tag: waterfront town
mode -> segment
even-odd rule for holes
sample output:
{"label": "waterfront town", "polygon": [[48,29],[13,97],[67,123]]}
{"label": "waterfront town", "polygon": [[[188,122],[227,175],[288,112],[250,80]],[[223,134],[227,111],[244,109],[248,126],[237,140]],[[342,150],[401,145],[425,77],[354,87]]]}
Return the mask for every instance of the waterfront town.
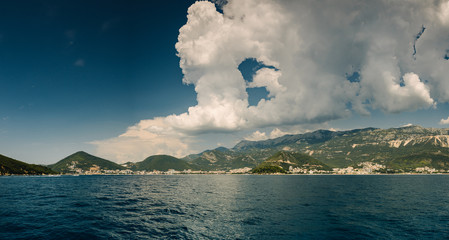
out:
{"label": "waterfront town", "polygon": [[[306,168],[298,168],[300,167],[293,168],[291,165],[286,174],[306,174],[310,175],[315,174],[350,175],[359,175],[382,174],[386,173],[407,174],[429,174],[448,173],[445,171],[440,171],[434,168],[424,167],[418,167],[411,171],[393,172],[387,172],[385,166],[377,163],[369,162],[362,162],[353,167],[353,166],[342,168],[334,168],[330,171]],[[72,167],[69,174],[84,175],[165,175],[188,174],[252,174],[252,168],[248,167],[233,169],[227,171],[223,170],[213,170],[211,171],[195,170],[188,169],[180,171],[172,169],[168,169],[167,171],[160,171],[156,170],[150,171],[134,171],[129,169],[119,170],[106,170],[102,169],[98,166],[95,165],[88,170],[84,170],[80,168]],[[282,174],[280,173],[272,173],[275,174]]]}

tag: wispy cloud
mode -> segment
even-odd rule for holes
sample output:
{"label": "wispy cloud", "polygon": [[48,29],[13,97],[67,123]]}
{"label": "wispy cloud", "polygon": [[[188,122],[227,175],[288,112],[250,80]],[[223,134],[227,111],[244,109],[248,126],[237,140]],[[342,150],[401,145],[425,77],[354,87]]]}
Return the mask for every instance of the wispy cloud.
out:
{"label": "wispy cloud", "polygon": [[278,128],[274,128],[268,135],[266,132],[262,132],[258,130],[243,138],[246,140],[253,141],[258,141],[262,140],[271,139],[277,138],[288,134],[297,134],[305,131],[283,131]]}
{"label": "wispy cloud", "polygon": [[85,65],[85,60],[80,58],[81,59],[77,59],[74,63],[73,65],[77,67],[84,67]]}
{"label": "wispy cloud", "polygon": [[117,17],[118,18],[113,18],[103,22],[101,26],[101,32],[106,32],[114,28],[115,25],[121,21],[121,19]]}

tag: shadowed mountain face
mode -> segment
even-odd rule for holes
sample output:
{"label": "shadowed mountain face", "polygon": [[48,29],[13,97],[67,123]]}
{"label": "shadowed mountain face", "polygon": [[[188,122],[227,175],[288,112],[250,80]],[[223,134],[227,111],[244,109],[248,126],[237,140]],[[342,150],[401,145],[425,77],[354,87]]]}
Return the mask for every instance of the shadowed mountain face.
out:
{"label": "shadowed mountain face", "polygon": [[145,171],[151,171],[155,170],[160,171],[168,171],[169,169],[173,169],[179,171],[190,169],[196,169],[196,166],[193,165],[184,160],[179,159],[171,156],[165,155],[156,155],[146,158],[144,161],[135,163],[133,167],[131,168],[132,170]]}
{"label": "shadowed mountain face", "polygon": [[312,170],[316,170],[333,171],[330,167],[316,159],[308,155],[299,153],[280,151],[273,155],[253,169],[253,173],[264,173],[283,172],[295,169],[296,168],[305,169],[309,171]]}
{"label": "shadowed mountain face", "polygon": [[0,175],[6,175],[15,174],[20,175],[24,174],[31,175],[54,174],[58,173],[46,167],[39,165],[30,164],[13,159],[2,155],[0,155]]}
{"label": "shadowed mountain face", "polygon": [[85,171],[89,170],[89,169],[97,167],[104,170],[122,170],[126,168],[111,161],[94,156],[82,151],[73,154],[63,159],[56,163],[49,166],[52,170],[65,173],[74,172],[78,169],[81,169]]}
{"label": "shadowed mountain face", "polygon": [[261,141],[248,141],[244,140],[237,144],[233,149],[242,151],[247,150],[253,148],[270,148],[287,145],[293,143],[299,142],[303,142],[309,144],[313,144],[325,142],[333,138],[342,134],[341,132],[334,132],[326,130],[319,130],[314,132],[302,134],[294,135],[286,135],[278,138]]}
{"label": "shadowed mountain face", "polygon": [[407,155],[408,156],[399,157],[393,160],[386,163],[388,169],[396,170],[411,171],[415,170],[417,168],[422,168],[426,167],[433,168],[437,170],[445,170],[449,169],[449,155],[447,154],[427,152],[420,152],[422,153]]}

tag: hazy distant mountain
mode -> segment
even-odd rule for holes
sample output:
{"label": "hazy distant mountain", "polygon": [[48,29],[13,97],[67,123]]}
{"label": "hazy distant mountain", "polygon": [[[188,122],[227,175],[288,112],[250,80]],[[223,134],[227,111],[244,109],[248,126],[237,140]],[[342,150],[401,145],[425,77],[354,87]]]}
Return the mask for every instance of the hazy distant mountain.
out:
{"label": "hazy distant mountain", "polygon": [[[344,134],[343,132],[337,132],[326,130],[318,130],[313,132],[303,134],[291,135],[286,135],[278,138],[265,140],[261,141],[250,141],[244,140],[238,143],[233,149],[235,150],[242,151],[251,149],[256,148],[270,148],[288,145],[294,143],[302,142],[309,144],[316,144],[325,142],[337,136]],[[351,130],[357,132],[361,130]]]}
{"label": "hazy distant mountain", "polygon": [[50,174],[56,174],[56,172],[46,167],[39,165],[30,164],[20,161],[1,155],[0,156],[0,175],[21,174],[35,175]]}
{"label": "hazy distant mountain", "polygon": [[55,171],[67,173],[72,172],[76,172],[76,169],[82,169],[83,171],[87,171],[93,168],[99,167],[97,168],[104,170],[122,170],[126,168],[111,161],[94,156],[82,151],[79,151],[61,160],[54,164],[47,166]]}
{"label": "hazy distant mountain", "polygon": [[147,158],[143,161],[142,162],[138,162],[132,165],[131,169],[134,170],[143,171],[141,170],[150,171],[156,170],[161,171],[166,171],[170,169],[172,169],[180,171],[190,169],[195,169],[195,166],[194,166],[186,161],[171,156],[165,155],[155,155]]}

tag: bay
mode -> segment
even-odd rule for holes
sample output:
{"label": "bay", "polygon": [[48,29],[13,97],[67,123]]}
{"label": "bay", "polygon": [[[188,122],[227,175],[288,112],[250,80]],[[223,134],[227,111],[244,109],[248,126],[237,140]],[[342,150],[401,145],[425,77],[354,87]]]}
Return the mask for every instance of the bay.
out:
{"label": "bay", "polygon": [[32,176],[0,176],[0,239],[362,239],[440,239],[449,238],[449,175],[367,175],[363,176],[333,175],[174,175],[142,176],[62,176],[58,177]]}

